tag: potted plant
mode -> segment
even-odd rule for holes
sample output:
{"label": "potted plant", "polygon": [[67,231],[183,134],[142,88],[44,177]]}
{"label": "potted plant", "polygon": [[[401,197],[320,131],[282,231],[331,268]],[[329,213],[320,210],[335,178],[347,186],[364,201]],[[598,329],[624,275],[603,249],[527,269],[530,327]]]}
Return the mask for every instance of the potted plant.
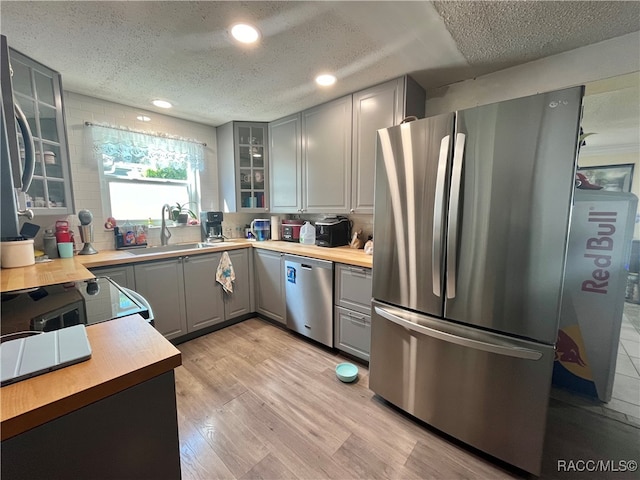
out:
{"label": "potted plant", "polygon": [[171,209],[171,218],[175,223],[180,224],[187,224],[189,217],[197,219],[196,214],[187,206],[195,202],[188,202],[181,204],[178,201]]}

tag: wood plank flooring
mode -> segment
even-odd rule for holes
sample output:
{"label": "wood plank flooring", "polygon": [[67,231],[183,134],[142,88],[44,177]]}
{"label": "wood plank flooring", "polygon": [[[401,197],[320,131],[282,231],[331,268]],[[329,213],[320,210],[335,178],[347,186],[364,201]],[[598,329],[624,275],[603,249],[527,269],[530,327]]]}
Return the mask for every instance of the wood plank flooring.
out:
{"label": "wood plank flooring", "polygon": [[[359,381],[345,385],[335,378],[335,365],[345,359],[340,355],[311,343],[285,330],[259,319],[252,319],[177,346],[183,354],[183,365],[176,370],[176,389],[183,479],[334,479],[527,478],[526,474],[471,449],[398,411],[368,390],[368,369],[359,364]],[[558,459],[640,459],[638,429],[552,399],[549,417],[542,478],[576,478],[576,472],[557,472]],[[578,474],[583,478],[634,478],[634,473],[597,473]]]}

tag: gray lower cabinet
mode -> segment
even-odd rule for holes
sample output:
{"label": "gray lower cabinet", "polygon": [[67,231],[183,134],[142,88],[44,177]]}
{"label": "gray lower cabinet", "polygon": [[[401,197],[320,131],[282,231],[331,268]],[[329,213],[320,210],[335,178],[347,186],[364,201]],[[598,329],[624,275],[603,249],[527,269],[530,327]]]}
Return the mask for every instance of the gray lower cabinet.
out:
{"label": "gray lower cabinet", "polygon": [[371,324],[370,317],[372,289],[372,272],[370,268],[359,267],[336,263],[335,268],[334,298],[335,304],[334,346],[339,349],[363,360],[368,361],[369,355]]}
{"label": "gray lower cabinet", "polygon": [[89,270],[97,277],[108,277],[119,285],[135,291],[136,287],[134,269],[133,265],[121,265],[121,266],[93,268]]}
{"label": "gray lower cabinet", "polygon": [[215,275],[221,257],[221,253],[187,256],[183,257],[183,265],[186,305],[187,333],[222,322],[225,318],[224,305],[221,286],[216,282]]}
{"label": "gray lower cabinet", "polygon": [[134,266],[136,281],[136,291],[147,299],[154,313],[154,324],[156,329],[168,339],[178,337],[187,333],[185,289],[182,257],[165,260],[139,263]]}
{"label": "gray lower cabinet", "polygon": [[334,346],[339,349],[363,360],[369,361],[370,344],[371,322],[370,316],[340,307],[336,306],[334,314],[335,323],[334,334]]}
{"label": "gray lower cabinet", "polygon": [[233,250],[228,252],[231,262],[233,266],[236,278],[233,284],[233,293],[225,293],[222,288],[224,300],[224,319],[229,320],[253,312],[254,310],[251,299],[252,295],[252,275],[249,249],[243,249],[239,250]]}
{"label": "gray lower cabinet", "polygon": [[248,249],[228,251],[236,275],[233,294],[224,294],[221,285],[216,282],[216,272],[222,252],[185,256],[172,259],[139,263],[135,265],[136,290],[148,300],[154,312],[156,329],[168,339],[176,338],[252,312],[251,294],[252,280]]}
{"label": "gray lower cabinet", "polygon": [[273,251],[253,248],[254,259],[256,306],[256,311],[265,316],[282,324],[286,324],[286,313],[284,277],[284,253]]}

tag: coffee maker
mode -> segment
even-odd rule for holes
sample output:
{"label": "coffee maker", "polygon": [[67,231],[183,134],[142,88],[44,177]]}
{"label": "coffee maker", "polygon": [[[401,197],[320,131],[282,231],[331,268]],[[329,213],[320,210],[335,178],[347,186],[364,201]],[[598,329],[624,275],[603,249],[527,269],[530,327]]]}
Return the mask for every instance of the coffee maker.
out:
{"label": "coffee maker", "polygon": [[211,211],[207,212],[201,212],[200,216],[201,224],[202,242],[220,242],[224,241],[224,237],[222,231],[223,212],[219,211]]}

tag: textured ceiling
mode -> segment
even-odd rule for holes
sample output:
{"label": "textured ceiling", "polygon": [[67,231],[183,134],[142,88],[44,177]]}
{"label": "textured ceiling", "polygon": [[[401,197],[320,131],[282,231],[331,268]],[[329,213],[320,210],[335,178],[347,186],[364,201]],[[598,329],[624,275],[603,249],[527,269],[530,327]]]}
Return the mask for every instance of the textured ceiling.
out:
{"label": "textured ceiling", "polygon": [[[332,2],[38,2],[1,0],[0,5],[0,29],[14,48],[62,73],[64,89],[149,110],[152,98],[166,98],[176,106],[167,114],[216,126],[233,119],[269,121],[409,72],[426,88],[441,86],[509,66],[640,30],[640,2]],[[255,23],[264,35],[259,45],[244,49],[231,41],[226,30],[232,23],[243,20]],[[329,89],[318,89],[312,79],[323,70],[335,71],[339,82]]]}
{"label": "textured ceiling", "polygon": [[640,1],[525,1],[456,1],[434,2],[434,7],[442,17],[446,26],[462,54],[472,67],[476,76],[609,39],[640,30]]}

